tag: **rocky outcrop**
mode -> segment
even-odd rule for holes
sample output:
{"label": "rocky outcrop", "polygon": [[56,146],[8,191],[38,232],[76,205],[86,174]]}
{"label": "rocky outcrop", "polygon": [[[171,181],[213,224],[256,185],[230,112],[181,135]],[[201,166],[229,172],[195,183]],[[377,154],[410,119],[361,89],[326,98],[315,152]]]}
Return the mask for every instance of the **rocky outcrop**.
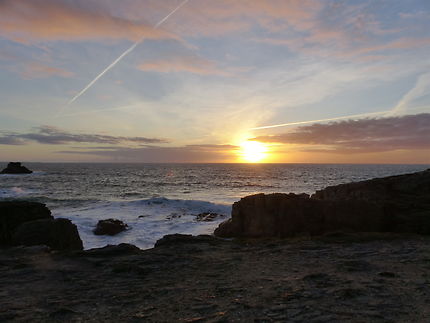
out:
{"label": "rocky outcrop", "polygon": [[220,217],[223,217],[224,215],[216,213],[210,212],[204,212],[202,213],[198,213],[200,214],[196,215],[196,220],[200,222],[202,221],[205,222],[209,222],[214,220]]}
{"label": "rocky outcrop", "polygon": [[0,202],[0,245],[10,246],[17,245],[46,245],[56,250],[83,250],[82,242],[76,227],[70,220],[64,219],[54,219],[46,205],[41,203],[21,201],[9,201],[7,202]]}
{"label": "rocky outcrop", "polygon": [[76,226],[70,220],[59,218],[57,219],[45,219],[27,222],[19,226],[15,231],[12,237],[12,241],[14,245],[23,245],[27,246],[38,245],[45,245],[56,250],[83,250],[83,244],[81,240]]}
{"label": "rocky outcrop", "polygon": [[6,201],[4,202],[0,202],[0,245],[8,245],[12,244],[12,236],[15,230],[22,224],[31,221],[43,219],[53,219],[50,210],[43,204],[34,202],[16,201]]}
{"label": "rocky outcrop", "polygon": [[377,178],[369,180],[333,186],[328,187],[315,193],[312,198],[323,200],[349,200],[372,201],[378,200],[387,201],[403,200],[399,202],[407,202],[407,200],[411,200],[423,202],[430,197],[430,168],[428,170],[411,174],[393,176],[382,178]]}
{"label": "rocky outcrop", "polygon": [[319,235],[324,233],[336,231],[357,232],[404,232],[424,234],[430,234],[430,170],[417,173],[383,178],[329,187],[317,192],[313,196],[290,194],[259,194],[248,196],[233,204],[231,219],[224,222],[215,230],[214,235],[221,237],[290,237],[300,235]]}
{"label": "rocky outcrop", "polygon": [[99,220],[96,227],[93,231],[95,235],[115,235],[123,231],[127,230],[128,226],[127,224],[126,224],[120,220],[116,219],[107,219],[105,220]]}
{"label": "rocky outcrop", "polygon": [[6,168],[1,171],[0,174],[29,174],[33,172],[24,166],[22,166],[20,162],[9,162]]}

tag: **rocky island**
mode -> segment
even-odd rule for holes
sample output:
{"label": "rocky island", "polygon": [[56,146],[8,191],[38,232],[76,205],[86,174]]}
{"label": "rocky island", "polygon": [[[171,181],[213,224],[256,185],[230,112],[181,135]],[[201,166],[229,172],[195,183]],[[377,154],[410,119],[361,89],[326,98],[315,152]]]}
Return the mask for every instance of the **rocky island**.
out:
{"label": "rocky island", "polygon": [[[422,172],[330,187],[311,196],[283,194],[259,195],[244,198],[233,206],[232,219],[220,226],[217,235],[237,238],[228,240],[210,236],[169,235],[158,241],[154,248],[146,250],[127,244],[81,251],[70,224],[66,241],[76,241],[64,248],[61,238],[43,241],[40,237],[53,234],[51,216],[43,205],[34,206],[33,211],[23,212],[26,206],[11,203],[0,207],[1,234],[0,269],[0,321],[75,322],[90,321],[173,322],[430,322],[430,253],[429,218],[430,170]],[[35,232],[39,226],[45,233],[31,243],[20,243]],[[10,214],[22,212],[20,221]],[[38,226],[36,221],[49,221],[48,225]],[[34,212],[44,214],[42,220]],[[33,229],[22,229],[27,224]]]}
{"label": "rocky island", "polygon": [[27,168],[26,167],[21,165],[21,162],[9,162],[6,168],[1,171],[0,174],[30,174],[33,172]]}

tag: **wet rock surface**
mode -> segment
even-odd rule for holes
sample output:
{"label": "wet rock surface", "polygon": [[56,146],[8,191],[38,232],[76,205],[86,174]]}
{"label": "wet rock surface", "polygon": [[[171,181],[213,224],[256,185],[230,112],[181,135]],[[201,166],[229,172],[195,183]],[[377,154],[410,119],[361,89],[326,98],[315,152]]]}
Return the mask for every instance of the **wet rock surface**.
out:
{"label": "wet rock surface", "polygon": [[19,226],[15,231],[12,237],[12,241],[14,245],[23,245],[27,246],[40,245],[45,245],[56,250],[83,250],[83,244],[81,240],[76,226],[69,220],[60,218],[58,219],[45,219],[27,222]]}
{"label": "wet rock surface", "polygon": [[99,220],[97,224],[95,229],[93,231],[95,235],[115,235],[119,233],[128,229],[128,225],[123,222],[123,221],[116,219],[107,219],[105,220]]}
{"label": "wet rock surface", "polygon": [[224,215],[216,213],[210,212],[204,212],[202,213],[198,213],[200,214],[196,215],[196,220],[199,221],[209,222],[214,220],[220,217],[224,217]]}
{"label": "wet rock surface", "polygon": [[222,237],[290,237],[304,235],[320,235],[325,233],[337,231],[356,232],[403,232],[425,234],[430,234],[430,170],[411,174],[388,177],[330,187],[317,192],[313,196],[277,193],[271,194],[258,194],[245,197],[233,204],[231,219],[224,222],[215,230],[215,235]]}
{"label": "wet rock surface", "polygon": [[33,172],[27,168],[26,167],[21,165],[21,162],[12,162],[8,163],[7,167],[0,172],[0,174],[29,174]]}
{"label": "wet rock surface", "polygon": [[121,321],[142,322],[373,322],[430,322],[430,237],[383,234],[337,234],[316,239],[227,241],[211,238],[170,237],[170,242],[148,250],[140,250],[127,244],[71,253],[52,252],[46,247],[19,247],[2,249],[0,255],[0,321],[35,322],[117,322]]}
{"label": "wet rock surface", "polygon": [[0,245],[11,245],[14,232],[21,224],[31,221],[45,219],[53,219],[50,210],[43,204],[34,202],[16,201],[4,201],[0,203]]}
{"label": "wet rock surface", "polygon": [[69,219],[54,219],[50,211],[45,204],[35,202],[17,201],[2,201],[0,204],[0,246],[9,246],[24,245],[28,246],[39,245],[45,245],[56,250],[83,250],[83,244],[81,240],[76,226]]}

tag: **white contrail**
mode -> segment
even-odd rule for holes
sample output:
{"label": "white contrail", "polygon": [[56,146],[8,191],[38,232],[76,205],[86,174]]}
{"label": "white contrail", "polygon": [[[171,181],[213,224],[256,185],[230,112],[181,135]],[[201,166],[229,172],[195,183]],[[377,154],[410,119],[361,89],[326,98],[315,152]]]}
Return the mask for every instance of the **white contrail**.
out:
{"label": "white contrail", "polygon": [[251,128],[250,130],[256,130],[273,128],[280,127],[298,125],[313,123],[322,122],[332,121],[345,119],[362,117],[385,114],[390,112],[393,110],[388,110],[384,111],[381,111],[377,112],[360,114],[344,116],[332,118],[316,120],[306,121],[288,123],[280,124]]}
{"label": "white contrail", "polygon": [[177,7],[165,17],[157,23],[154,27],[155,29],[159,27],[162,24],[172,15],[188,2],[190,0],[185,0]]}
{"label": "white contrail", "polygon": [[[248,130],[256,130],[274,128],[288,126],[300,125],[313,123],[333,121],[340,120],[344,119],[359,118],[377,115],[386,115],[386,117],[395,117],[395,115],[392,115],[393,109],[389,110],[368,113],[352,115],[337,117],[324,119],[305,121],[295,122],[280,124],[251,128]],[[421,107],[412,108],[408,109],[408,112],[419,111],[426,112],[424,113],[430,112],[430,106],[419,106]]]}
{"label": "white contrail", "polygon": [[414,87],[403,96],[398,103],[393,109],[391,115],[395,116],[404,113],[408,109],[411,102],[416,99],[428,94],[430,91],[430,73],[426,73],[419,76]]}
{"label": "white contrail", "polygon": [[[129,48],[124,52],[107,67],[98,75],[85,87],[69,101],[67,105],[69,105],[79,98],[82,95],[93,85],[107,72],[111,69],[120,61],[127,55],[135,49],[144,39],[144,37],[143,37],[137,41]],[[190,0],[184,0],[184,1],[166,16],[157,23],[153,28],[156,29],[160,26],[171,16],[189,1]],[[62,112],[61,110],[60,113]]]}
{"label": "white contrail", "polygon": [[390,110],[370,113],[361,114],[338,117],[318,120],[307,121],[287,123],[250,128],[249,130],[256,130],[273,128],[306,124],[312,123],[332,121],[352,118],[356,118],[369,116],[376,115],[386,114],[387,117],[393,117],[398,116],[405,113],[406,111],[410,112],[420,110],[428,110],[429,106],[412,108],[408,107],[408,103],[415,99],[423,96],[428,94],[430,86],[430,73],[425,73],[420,75],[414,87],[404,95],[394,108]]}
{"label": "white contrail", "polygon": [[137,45],[141,43],[143,39],[141,39],[133,44],[132,46],[123,53],[116,59],[107,67],[97,76],[84,88],[68,102],[68,106],[72,103],[88,90],[91,86],[107,72],[112,68],[124,57],[132,51],[137,47]]}

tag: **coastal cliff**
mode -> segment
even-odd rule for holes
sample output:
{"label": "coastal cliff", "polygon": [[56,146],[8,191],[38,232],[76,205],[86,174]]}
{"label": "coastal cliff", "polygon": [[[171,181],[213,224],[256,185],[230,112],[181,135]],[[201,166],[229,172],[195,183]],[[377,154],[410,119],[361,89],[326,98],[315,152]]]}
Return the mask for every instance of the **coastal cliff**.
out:
{"label": "coastal cliff", "polygon": [[328,187],[311,196],[304,194],[258,194],[245,197],[233,204],[231,219],[224,222],[215,230],[215,235],[221,237],[277,237],[281,238],[305,235],[313,236],[335,231],[356,232],[388,232],[430,234],[430,170],[420,172]]}

